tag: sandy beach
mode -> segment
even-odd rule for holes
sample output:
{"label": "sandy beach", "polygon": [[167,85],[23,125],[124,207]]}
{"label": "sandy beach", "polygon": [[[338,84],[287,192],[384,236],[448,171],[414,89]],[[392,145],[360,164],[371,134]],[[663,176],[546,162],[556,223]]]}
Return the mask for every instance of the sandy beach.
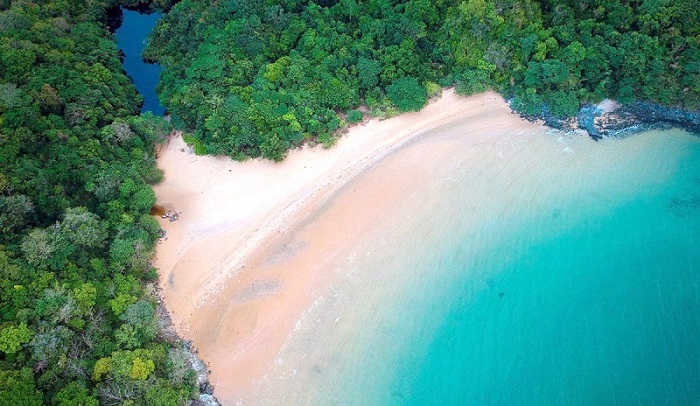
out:
{"label": "sandy beach", "polygon": [[195,156],[179,136],[172,136],[160,152],[158,163],[165,173],[165,180],[155,188],[158,204],[181,213],[178,222],[160,221],[168,236],[158,245],[155,264],[160,273],[163,296],[177,330],[183,338],[193,341],[211,370],[211,381],[222,404],[255,403],[253,395],[257,383],[279,363],[277,355],[324,289],[339,276],[332,270],[345,247],[368,238],[384,218],[409,213],[411,208],[402,203],[403,197],[414,193],[416,184],[430,183],[459,140],[451,138],[445,128],[458,128],[460,133],[468,135],[468,144],[482,147],[501,140],[509,134],[544,132],[545,128],[521,119],[513,113],[498,94],[488,93],[462,98],[449,90],[421,111],[381,121],[375,120],[353,128],[330,149],[304,147],[294,151],[281,163],[257,160],[237,162],[221,157]]}

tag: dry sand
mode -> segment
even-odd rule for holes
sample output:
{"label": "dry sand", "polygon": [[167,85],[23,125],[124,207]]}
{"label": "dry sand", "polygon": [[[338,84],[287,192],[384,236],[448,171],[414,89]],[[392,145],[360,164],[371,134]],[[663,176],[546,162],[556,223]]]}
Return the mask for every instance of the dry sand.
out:
{"label": "dry sand", "polygon": [[395,163],[409,144],[444,126],[460,126],[474,142],[493,142],[505,130],[542,130],[539,126],[522,120],[513,114],[499,95],[490,92],[463,99],[449,90],[420,112],[407,114],[383,121],[374,120],[354,128],[331,149],[308,148],[292,151],[283,163],[255,160],[241,163],[225,158],[195,156],[178,135],[171,137],[160,153],[159,165],[165,172],[165,180],[155,188],[158,203],[182,213],[177,222],[160,221],[168,233],[157,249],[156,265],[160,272],[164,298],[178,332],[186,339],[193,340],[205,362],[209,364],[216,396],[225,404],[249,400],[256,383],[274,366],[277,354],[316,297],[315,293],[333,280],[333,258],[346,245],[363,239],[372,225],[389,212],[405,193],[410,193],[410,180],[425,173],[431,165],[439,166],[446,153],[436,140],[434,148],[412,153],[400,170],[393,166],[376,164],[390,156]]}

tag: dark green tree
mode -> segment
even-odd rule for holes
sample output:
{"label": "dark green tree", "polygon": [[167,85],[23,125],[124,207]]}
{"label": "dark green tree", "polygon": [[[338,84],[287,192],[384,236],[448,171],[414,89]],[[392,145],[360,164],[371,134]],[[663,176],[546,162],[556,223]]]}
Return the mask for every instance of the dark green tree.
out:
{"label": "dark green tree", "polygon": [[387,94],[390,100],[402,111],[418,111],[426,104],[427,92],[424,86],[420,84],[416,78],[412,77],[404,77],[394,81],[391,85],[387,87]]}

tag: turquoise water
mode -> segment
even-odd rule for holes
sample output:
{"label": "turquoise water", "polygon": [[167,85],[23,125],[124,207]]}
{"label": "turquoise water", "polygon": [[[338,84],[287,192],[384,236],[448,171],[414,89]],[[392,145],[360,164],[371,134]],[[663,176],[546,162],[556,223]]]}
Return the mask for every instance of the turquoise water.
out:
{"label": "turquoise water", "polygon": [[[628,173],[618,175],[590,172],[590,176],[603,178],[591,189],[598,194],[556,201],[549,213],[524,214],[500,235],[494,249],[450,258],[440,258],[442,271],[464,274],[453,286],[454,290],[439,304],[441,323],[435,331],[417,331],[417,343],[429,336],[424,356],[400,369],[392,385],[395,404],[591,404],[699,404],[700,396],[700,194],[700,140],[683,138],[669,143],[677,144],[653,154],[658,164],[671,172],[641,173],[645,178]],[[616,199],[621,182],[636,182],[634,195]],[[474,290],[474,268],[495,270]],[[537,229],[549,231],[528,244]],[[605,210],[592,208],[605,204]]]}
{"label": "turquoise water", "polygon": [[[467,278],[450,299],[444,321],[431,340],[425,357],[405,371],[409,379],[400,379],[395,385],[404,390],[405,404],[603,404],[696,404],[700,399],[700,325],[698,212],[679,215],[670,209],[671,199],[684,192],[675,184],[612,210],[609,215],[591,217],[585,225],[541,241],[508,263],[499,263],[499,250],[511,249],[527,236],[527,230],[515,230],[502,240],[498,250],[480,255],[472,266],[500,269],[482,289],[472,293]],[[698,170],[699,155],[688,163],[688,169]],[[468,274],[469,266],[457,262],[450,265]],[[575,206],[574,202],[565,202],[563,211]]]}
{"label": "turquoise water", "polygon": [[146,63],[141,56],[146,44],[146,39],[161,16],[160,12],[148,14],[123,9],[123,19],[121,25],[115,32],[119,48],[123,51],[125,56],[122,64],[126,72],[133,82],[140,94],[144,97],[144,102],[140,112],[149,111],[157,115],[164,115],[165,109],[160,103],[155,90],[158,83],[161,69],[160,65],[152,63]]}
{"label": "turquoise water", "polygon": [[[666,131],[595,143],[582,136],[507,136],[497,146],[469,146],[460,151],[463,140],[457,135],[449,156],[429,176],[435,182],[417,181],[417,191],[401,203],[414,212],[406,218],[387,218],[365,245],[356,246],[336,271],[342,277],[311,310],[313,322],[303,327],[280,354],[280,364],[300,366],[273,385],[284,387],[283,404],[421,405],[700,405],[700,137],[677,131]],[[425,148],[436,140],[428,138],[414,148]]]}

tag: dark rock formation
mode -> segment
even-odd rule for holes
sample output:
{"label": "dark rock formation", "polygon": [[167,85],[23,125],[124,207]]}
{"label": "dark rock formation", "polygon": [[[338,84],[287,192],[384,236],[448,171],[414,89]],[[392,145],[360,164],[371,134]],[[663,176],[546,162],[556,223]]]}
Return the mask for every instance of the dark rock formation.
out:
{"label": "dark rock formation", "polygon": [[641,101],[630,104],[604,110],[595,105],[589,104],[583,106],[575,118],[559,118],[552,116],[545,107],[539,117],[524,117],[530,120],[543,120],[546,125],[564,131],[572,131],[578,129],[586,130],[593,139],[598,140],[604,137],[622,137],[651,129],[661,129],[674,127],[698,134],[700,134],[700,112],[687,111],[679,108],[669,107]]}
{"label": "dark rock formation", "polygon": [[592,105],[586,105],[582,107],[577,117],[579,127],[586,130],[592,138],[597,139],[608,136],[624,136],[641,131],[656,128],[666,128],[675,127],[700,134],[700,112],[691,112],[676,108],[658,105],[651,103],[638,101],[629,105],[622,106],[609,112],[604,112]]}
{"label": "dark rock formation", "polygon": [[209,381],[206,381],[199,386],[200,392],[201,393],[209,395],[213,395],[213,388]]}
{"label": "dark rock formation", "polygon": [[210,372],[205,364],[198,356],[198,350],[191,341],[185,341],[179,336],[172,323],[172,319],[161,298],[159,288],[154,284],[149,284],[149,292],[157,299],[157,317],[159,328],[159,337],[163,340],[177,346],[181,346],[186,352],[188,365],[196,372],[196,384],[199,389],[199,396],[197,400],[190,400],[186,405],[193,406],[219,406],[218,400],[213,395],[214,388],[208,379]]}

